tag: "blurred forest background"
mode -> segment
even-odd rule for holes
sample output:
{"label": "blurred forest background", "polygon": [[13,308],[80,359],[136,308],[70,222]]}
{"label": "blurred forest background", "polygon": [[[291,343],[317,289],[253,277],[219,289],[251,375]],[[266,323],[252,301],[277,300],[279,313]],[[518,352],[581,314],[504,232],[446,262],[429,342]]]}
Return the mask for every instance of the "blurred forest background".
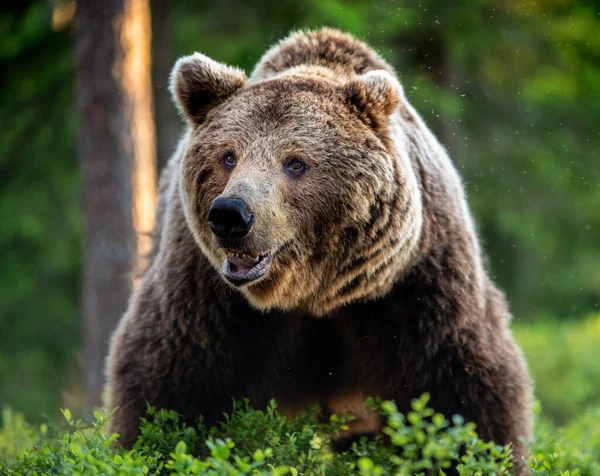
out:
{"label": "blurred forest background", "polygon": [[395,66],[409,99],[448,148],[464,180],[494,276],[511,301],[516,335],[526,352],[544,410],[554,419],[563,420],[600,399],[600,6],[596,0],[404,0],[220,0],[216,1],[148,0],[12,0],[0,7],[0,260],[0,402],[22,410],[32,422],[57,413],[59,406],[81,409],[99,402],[102,360],[108,334],[121,315],[132,284],[125,274],[134,253],[147,247],[143,233],[151,227],[156,173],[168,158],[183,127],[170,100],[167,87],[169,71],[177,57],[199,50],[215,59],[250,70],[267,48],[295,28],[334,25],[367,41]]}

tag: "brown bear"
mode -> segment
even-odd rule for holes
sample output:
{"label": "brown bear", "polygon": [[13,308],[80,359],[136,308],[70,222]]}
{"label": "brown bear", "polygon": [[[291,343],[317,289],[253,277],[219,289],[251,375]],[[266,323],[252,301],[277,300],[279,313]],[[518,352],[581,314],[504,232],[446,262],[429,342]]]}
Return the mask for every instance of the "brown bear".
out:
{"label": "brown bear", "polygon": [[178,411],[193,423],[201,414],[210,425],[231,407],[231,397],[248,397],[255,406],[264,407],[273,397],[287,415],[317,403],[324,415],[352,411],[356,416],[349,433],[376,433],[381,420],[362,405],[368,395],[395,400],[401,412],[408,410],[411,400],[429,391],[431,407],[449,416],[456,414],[476,423],[481,438],[513,446],[516,458],[523,457],[532,434],[531,387],[523,357],[509,330],[510,317],[505,300],[488,276],[460,179],[446,152],[408,102],[392,68],[367,45],[342,32],[326,29],[291,34],[265,54],[248,80],[243,71],[195,54],[178,60],[170,80],[174,99],[187,123],[187,131],[161,179],[154,256],[112,340],[108,366],[108,407],[119,406],[111,428],[126,447],[133,445],[148,404]]}

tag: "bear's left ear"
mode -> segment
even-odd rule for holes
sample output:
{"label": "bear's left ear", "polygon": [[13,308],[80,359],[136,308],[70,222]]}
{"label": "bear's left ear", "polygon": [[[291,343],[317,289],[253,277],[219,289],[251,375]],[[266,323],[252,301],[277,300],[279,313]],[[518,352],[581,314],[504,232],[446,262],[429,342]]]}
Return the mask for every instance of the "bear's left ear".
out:
{"label": "bear's left ear", "polygon": [[182,114],[191,124],[201,124],[210,110],[225,100],[244,85],[247,79],[245,73],[241,70],[215,61],[200,53],[196,53],[178,60],[173,69],[170,79],[170,88],[174,101]]}
{"label": "bear's left ear", "polygon": [[376,130],[387,125],[393,113],[396,112],[404,95],[402,87],[396,78],[391,74],[383,70],[374,70],[366,73],[351,80],[343,86],[346,99],[348,103],[359,116],[360,119],[368,125]]}

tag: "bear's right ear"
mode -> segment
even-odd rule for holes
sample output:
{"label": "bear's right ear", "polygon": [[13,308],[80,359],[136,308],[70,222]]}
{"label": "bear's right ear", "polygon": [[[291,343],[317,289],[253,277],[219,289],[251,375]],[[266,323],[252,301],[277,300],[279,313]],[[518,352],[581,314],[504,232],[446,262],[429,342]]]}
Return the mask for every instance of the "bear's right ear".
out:
{"label": "bear's right ear", "polygon": [[173,69],[170,79],[170,88],[174,101],[182,114],[191,124],[201,124],[210,110],[225,100],[244,85],[247,79],[245,73],[241,70],[215,61],[200,53],[196,53],[178,60]]}
{"label": "bear's right ear", "polygon": [[374,70],[368,72],[353,79],[344,85],[344,92],[347,102],[365,124],[377,130],[387,125],[392,115],[398,108],[404,97],[403,89],[398,80],[391,74],[384,70]]}

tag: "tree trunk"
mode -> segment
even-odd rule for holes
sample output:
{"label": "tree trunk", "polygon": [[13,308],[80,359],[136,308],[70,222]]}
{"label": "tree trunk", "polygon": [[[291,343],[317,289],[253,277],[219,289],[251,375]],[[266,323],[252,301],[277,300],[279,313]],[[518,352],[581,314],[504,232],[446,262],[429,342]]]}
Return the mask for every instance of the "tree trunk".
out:
{"label": "tree trunk", "polygon": [[172,48],[172,36],[169,18],[169,0],[153,0],[152,5],[153,57],[153,79],[154,101],[156,113],[157,147],[157,167],[159,174],[174,152],[178,137],[178,132],[182,127],[171,99],[169,88],[169,82],[170,72],[174,64],[174,60]]}
{"label": "tree trunk", "polygon": [[84,407],[88,412],[101,401],[104,378],[104,365],[110,336],[126,307],[132,285],[132,268],[138,255],[149,250],[148,237],[144,234],[151,230],[154,218],[155,180],[155,152],[150,80],[150,14],[147,0],[78,0],[76,10],[76,55],[78,82],[78,103],[80,119],[79,146],[83,199],[83,234],[84,244],[82,304],[84,371]]}

